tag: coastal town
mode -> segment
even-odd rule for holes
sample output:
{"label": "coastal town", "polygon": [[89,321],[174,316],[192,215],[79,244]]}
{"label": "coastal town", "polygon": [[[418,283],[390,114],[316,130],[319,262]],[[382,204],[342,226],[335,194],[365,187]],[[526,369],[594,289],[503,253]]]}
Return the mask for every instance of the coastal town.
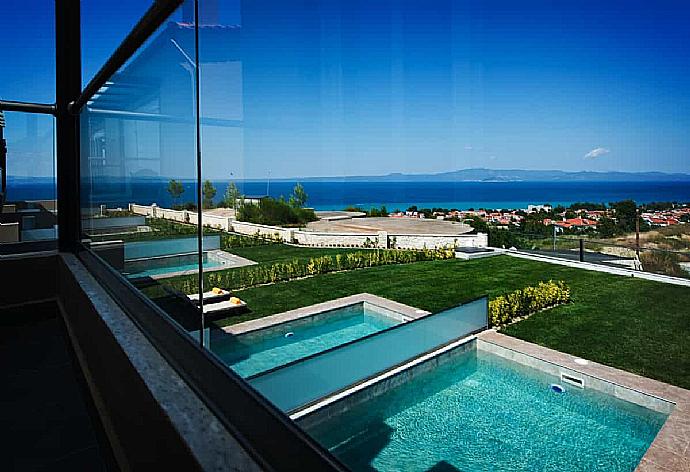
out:
{"label": "coastal town", "polygon": [[[411,207],[405,211],[390,212],[389,217],[398,218],[424,219],[431,218],[439,220],[465,221],[471,219],[479,219],[488,224],[500,227],[520,227],[529,216],[532,220],[541,218],[542,224],[546,226],[554,225],[560,230],[596,230],[600,222],[604,219],[616,220],[616,211],[614,207],[601,209],[601,205],[594,205],[596,209],[571,204],[568,208],[545,205],[529,205],[524,209],[481,209],[457,210],[437,209],[427,210]],[[640,220],[653,228],[686,224],[690,222],[690,204],[667,204],[668,208],[662,209],[646,210],[643,205],[640,209]]]}

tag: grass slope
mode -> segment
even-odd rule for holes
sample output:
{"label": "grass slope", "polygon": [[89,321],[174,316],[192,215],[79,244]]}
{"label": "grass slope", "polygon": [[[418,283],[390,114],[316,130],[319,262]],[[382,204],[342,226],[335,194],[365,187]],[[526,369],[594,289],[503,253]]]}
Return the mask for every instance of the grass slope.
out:
{"label": "grass slope", "polygon": [[280,262],[290,261],[294,259],[308,259],[312,257],[317,257],[325,255],[333,255],[356,251],[355,249],[333,248],[322,248],[300,247],[283,244],[268,244],[250,247],[240,247],[228,248],[226,251],[262,264],[270,264]]}

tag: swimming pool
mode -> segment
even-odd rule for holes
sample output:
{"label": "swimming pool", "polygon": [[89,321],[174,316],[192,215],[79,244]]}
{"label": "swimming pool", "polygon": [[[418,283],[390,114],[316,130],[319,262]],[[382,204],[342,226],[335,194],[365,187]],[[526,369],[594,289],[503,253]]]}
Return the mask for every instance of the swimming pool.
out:
{"label": "swimming pool", "polygon": [[587,388],[583,389],[565,384],[565,393],[556,393],[549,387],[557,378],[482,350],[470,349],[380,395],[355,405],[338,415],[325,415],[321,422],[303,423],[305,429],[353,470],[410,471],[444,470],[549,471],[633,471],[665,421],[666,415]]}
{"label": "swimming pool", "polygon": [[404,321],[403,316],[395,316],[368,303],[364,302],[336,309],[240,335],[225,335],[220,339],[212,339],[211,350],[236,372],[243,377],[249,377],[366,336],[394,326]]}
{"label": "swimming pool", "polygon": [[[130,278],[150,277],[157,278],[165,276],[169,277],[198,271],[198,254],[189,254],[187,255],[180,255],[150,258],[148,259],[128,261],[125,262],[125,274]],[[208,257],[208,253],[203,255],[203,269],[221,268],[226,264],[213,258]]]}

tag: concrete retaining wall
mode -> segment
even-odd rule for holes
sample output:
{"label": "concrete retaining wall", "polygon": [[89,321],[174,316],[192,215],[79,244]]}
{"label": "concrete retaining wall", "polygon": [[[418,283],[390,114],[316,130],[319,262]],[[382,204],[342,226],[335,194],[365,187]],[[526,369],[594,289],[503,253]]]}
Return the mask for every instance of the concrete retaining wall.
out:
{"label": "concrete retaining wall", "polygon": [[296,243],[301,245],[319,247],[374,247],[378,245],[378,235],[374,234],[333,233],[300,231],[295,231],[294,235]]}
{"label": "concrete retaining wall", "polygon": [[293,242],[295,230],[272,226],[243,222],[232,220],[230,223],[231,228],[230,230],[240,234],[248,235],[252,236],[258,234],[263,237],[273,239],[280,239],[285,242]]}
{"label": "concrete retaining wall", "polygon": [[402,249],[425,249],[452,247],[488,247],[488,239],[487,235],[483,233],[478,234],[446,235],[393,235],[389,236],[389,240],[395,239],[395,247]]}
{"label": "concrete retaining wall", "polygon": [[[227,217],[221,217],[223,216],[204,214],[202,212],[202,224],[205,226],[209,226],[213,228],[227,231],[231,231],[232,229],[231,219]],[[194,213],[192,217],[195,222],[196,218],[196,213]]]}
{"label": "concrete retaining wall", "polygon": [[[454,247],[488,247],[488,236],[484,233],[451,235],[441,234],[391,234],[384,231],[368,233],[339,233],[306,231],[237,221],[231,218],[206,214],[202,214],[202,224],[216,228],[250,236],[258,235],[265,238],[312,247],[359,247],[413,249],[430,249]],[[138,214],[183,222],[196,223],[196,212],[180,211],[160,208],[154,205],[148,206],[130,204],[130,211]]]}

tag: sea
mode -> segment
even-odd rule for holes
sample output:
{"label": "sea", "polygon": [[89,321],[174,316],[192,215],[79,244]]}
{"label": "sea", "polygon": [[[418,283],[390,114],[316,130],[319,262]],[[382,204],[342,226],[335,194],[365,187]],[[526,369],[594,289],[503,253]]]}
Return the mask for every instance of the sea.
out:
{"label": "sea", "polygon": [[[307,181],[301,182],[308,195],[307,205],[317,210],[339,210],[353,206],[368,209],[374,207],[386,206],[389,211],[404,210],[413,205],[422,208],[453,208],[461,210],[482,208],[501,209],[518,209],[537,204],[568,205],[577,202],[608,203],[628,199],[641,203],[665,201],[690,202],[690,182],[548,182],[435,182],[351,181],[335,180],[331,181]],[[94,206],[105,204],[111,207],[125,207],[131,202],[169,207],[174,203],[166,190],[167,181],[143,179],[124,182],[109,182],[95,185],[92,198],[82,198]],[[8,200],[30,200],[55,198],[55,183],[46,179],[19,179],[8,181]],[[253,196],[289,197],[297,181],[252,181],[236,182],[242,194]],[[195,182],[186,180],[183,184],[185,190],[179,202],[195,201]],[[217,190],[216,201],[220,201],[229,181],[214,181]]]}

